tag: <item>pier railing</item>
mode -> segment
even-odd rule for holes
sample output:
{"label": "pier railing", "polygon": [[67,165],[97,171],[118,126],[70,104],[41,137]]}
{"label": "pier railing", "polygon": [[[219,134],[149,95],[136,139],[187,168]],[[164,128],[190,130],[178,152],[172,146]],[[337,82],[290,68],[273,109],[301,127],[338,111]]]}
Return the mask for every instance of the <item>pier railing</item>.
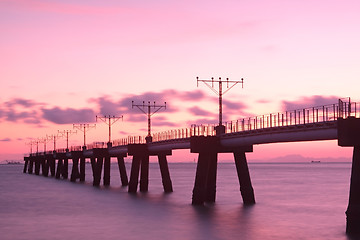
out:
{"label": "pier railing", "polygon": [[[263,115],[240,119],[238,120],[225,122],[225,133],[229,133],[256,130],[277,127],[302,125],[316,123],[323,123],[335,121],[339,118],[346,118],[350,116],[360,118],[360,103],[356,102],[345,101],[339,100],[338,104],[333,104],[287,111],[267,114]],[[188,138],[192,136],[198,136],[202,135],[207,136],[212,136],[216,135],[215,124],[208,125],[194,125],[189,128],[175,129],[153,134],[153,142],[160,141],[184,138]]]}
{"label": "pier railing", "polygon": [[[360,118],[360,102],[352,102],[348,98],[345,102],[341,98],[338,103],[334,104],[320,106],[287,111],[267,114],[225,122],[225,133],[230,133],[247,131],[258,130],[277,127],[294,126],[319,123],[323,123],[335,121],[339,118],[346,118],[350,116]],[[201,125],[195,125],[195,124],[188,128],[175,129],[154,133],[152,141],[154,142],[189,138],[193,136],[215,136],[216,134],[215,128],[217,124]],[[146,141],[144,136],[128,136],[128,137],[112,141],[112,146],[124,146],[130,144],[144,144]],[[86,146],[86,149],[103,148],[107,148],[107,143],[103,142],[95,142]],[[73,146],[68,150],[73,151],[83,151],[83,146]],[[57,149],[56,152],[65,152],[65,149]],[[37,153],[41,155],[45,153]]]}

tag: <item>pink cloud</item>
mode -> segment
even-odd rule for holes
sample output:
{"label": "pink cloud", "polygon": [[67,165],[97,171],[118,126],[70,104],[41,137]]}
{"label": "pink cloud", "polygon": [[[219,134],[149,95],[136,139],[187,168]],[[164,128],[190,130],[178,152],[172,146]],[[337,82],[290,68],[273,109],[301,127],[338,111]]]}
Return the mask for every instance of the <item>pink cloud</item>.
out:
{"label": "pink cloud", "polygon": [[188,112],[196,116],[215,116],[215,114],[211,112],[200,108],[196,106],[190,108],[189,107]]}
{"label": "pink cloud", "polygon": [[306,97],[302,97],[298,100],[296,101],[282,101],[282,107],[284,111],[290,110],[294,110],[312,107],[316,107],[325,105],[336,104],[338,101],[340,97],[334,96],[327,96],[314,95],[314,96]]}
{"label": "pink cloud", "polygon": [[75,109],[69,108],[65,109],[61,109],[58,107],[53,107],[55,108],[47,109],[42,109],[43,115],[42,115],[45,120],[58,124],[67,124],[78,123],[82,123],[86,122],[87,123],[94,122],[95,120],[95,114],[93,110],[91,109],[83,108],[85,109]]}

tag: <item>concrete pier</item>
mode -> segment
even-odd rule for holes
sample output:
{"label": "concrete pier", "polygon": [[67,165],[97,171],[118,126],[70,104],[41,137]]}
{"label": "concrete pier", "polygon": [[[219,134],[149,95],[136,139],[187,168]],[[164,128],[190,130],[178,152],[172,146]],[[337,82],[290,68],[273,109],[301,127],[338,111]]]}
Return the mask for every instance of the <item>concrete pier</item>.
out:
{"label": "concrete pier", "polygon": [[119,170],[120,176],[120,178],[122,186],[128,186],[129,182],[128,184],[128,179],[126,171],[125,163],[124,160],[124,156],[118,156],[117,158]]}
{"label": "concrete pier", "polygon": [[205,202],[209,202],[214,203],[216,199],[216,188],[217,170],[217,166],[218,158],[217,153],[211,153],[207,156],[209,157],[208,162],[209,160],[208,166],[208,170],[206,182],[206,189]]}
{"label": "concrete pier", "polygon": [[208,157],[209,159],[209,154],[202,152],[203,153],[199,153],[197,166],[195,180],[192,197],[192,204],[195,205],[200,205],[204,204],[206,196],[206,187],[209,164]]}
{"label": "concrete pier", "polygon": [[58,179],[60,179],[61,175],[62,177],[63,169],[63,159],[59,159],[58,162],[58,164],[56,170],[56,174],[55,178]]}
{"label": "concrete pier", "polygon": [[85,158],[83,155],[80,159],[80,165],[79,178],[80,182],[84,182],[85,180]]}
{"label": "concrete pier", "polygon": [[75,157],[74,159],[73,157],[73,163],[71,175],[70,180],[71,182],[75,182],[79,177],[80,176],[79,169],[79,157]]}
{"label": "concrete pier", "polygon": [[101,177],[102,168],[104,160],[103,157],[98,157],[96,158],[91,158],[91,161],[93,173],[93,186],[98,186],[100,185]]}
{"label": "concrete pier", "polygon": [[23,171],[23,173],[26,173],[28,168],[29,161],[29,157],[24,157],[24,162],[25,160]]}
{"label": "concrete pier", "polygon": [[220,141],[220,137],[216,136],[198,136],[190,138],[190,149],[192,153],[198,153],[198,160],[194,185],[193,191],[192,202],[193,205],[201,205],[207,202],[211,203],[216,201],[216,189],[217,169],[218,153],[233,153],[237,169],[241,192],[244,204],[251,204],[255,203],[254,193],[252,188],[251,181],[246,161],[245,152],[252,152],[252,146],[248,146],[233,148],[226,148],[221,146]]}
{"label": "concrete pier", "polygon": [[346,233],[350,235],[360,237],[360,119],[350,117],[346,119],[338,119],[338,145],[344,147],[353,147],[352,169],[351,173],[350,186],[348,207],[346,211],[346,218],[347,222],[346,227]]}
{"label": "concrete pier", "polygon": [[148,192],[149,178],[149,155],[142,155],[141,158],[141,163],[140,170],[141,168],[140,175],[140,192]]}
{"label": "concrete pier", "polygon": [[28,173],[31,174],[33,173],[34,159],[34,157],[31,157],[29,161],[29,167],[28,165],[29,169],[28,167]]}
{"label": "concrete pier", "polygon": [[104,186],[109,186],[110,184],[110,171],[111,169],[110,170],[111,163],[110,165],[111,160],[110,156],[106,156],[104,160],[104,173],[103,180]]}
{"label": "concrete pier", "polygon": [[135,193],[137,192],[137,188],[138,184],[139,174],[141,159],[139,156],[135,155],[136,156],[133,156],[131,168],[129,185],[128,188],[128,192],[131,193]]}
{"label": "concrete pier", "polygon": [[159,154],[158,157],[158,161],[160,169],[161,176],[162,178],[162,182],[165,194],[166,193],[174,192],[173,191],[172,182],[170,176],[169,168],[168,167],[168,163],[166,158],[166,154]]}
{"label": "concrete pier", "polygon": [[40,174],[40,170],[41,162],[42,159],[41,158],[43,157],[39,157],[35,159],[35,175],[39,175]]}
{"label": "concrete pier", "polygon": [[237,172],[240,186],[240,190],[244,205],[248,205],[255,204],[254,190],[253,189],[249,172],[247,163],[246,158],[245,152],[241,151],[234,151],[234,156],[236,167]]}
{"label": "concrete pier", "polygon": [[67,179],[68,177],[68,158],[64,158],[63,167],[63,174],[62,172],[63,179]]}
{"label": "concrete pier", "polygon": [[43,176],[48,177],[49,171],[49,167],[48,160],[46,158],[42,158],[41,160],[41,164],[42,168],[41,166],[42,174]]}

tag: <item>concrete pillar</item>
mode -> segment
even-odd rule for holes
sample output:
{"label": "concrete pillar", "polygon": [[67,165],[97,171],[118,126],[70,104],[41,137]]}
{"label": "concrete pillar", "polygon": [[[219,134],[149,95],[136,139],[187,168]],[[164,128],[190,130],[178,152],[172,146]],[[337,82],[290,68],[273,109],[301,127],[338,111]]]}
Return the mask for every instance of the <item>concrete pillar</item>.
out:
{"label": "concrete pillar", "polygon": [[137,191],[138,182],[139,176],[140,165],[141,159],[142,158],[137,155],[134,155],[133,157],[131,169],[129,185],[128,190],[129,193],[136,193]]}
{"label": "concrete pillar", "polygon": [[104,171],[103,182],[104,186],[109,186],[110,184],[110,176],[111,164],[111,160],[110,156],[106,156],[104,162]]}
{"label": "concrete pillar", "polygon": [[68,160],[66,157],[63,161],[63,169],[62,173],[63,179],[67,179],[68,177]]}
{"label": "concrete pillar", "polygon": [[59,159],[58,161],[58,165],[57,165],[55,178],[58,179],[60,179],[61,176],[63,171],[63,159]]}
{"label": "concrete pillar", "polygon": [[73,164],[70,180],[71,182],[75,182],[77,178],[78,179],[79,177],[79,169],[78,167],[79,163],[79,159],[78,157],[74,157],[73,160]]}
{"label": "concrete pillar", "polygon": [[39,157],[38,156],[35,160],[35,174],[38,175],[40,174],[40,161],[41,161]]}
{"label": "concrete pillar", "polygon": [[85,157],[82,156],[80,159],[80,172],[79,174],[80,182],[84,182],[85,180]]}
{"label": "concrete pillar", "polygon": [[353,152],[352,167],[350,185],[349,200],[348,207],[346,212],[347,220],[346,229],[346,233],[350,235],[360,235],[360,146],[354,146]]}
{"label": "concrete pillar", "polygon": [[34,173],[33,172],[34,161],[33,156],[30,160],[29,164],[28,173],[30,174]]}
{"label": "concrete pillar", "polygon": [[148,191],[149,175],[149,156],[147,155],[143,155],[141,160],[141,164],[140,181],[140,192],[146,192]]}
{"label": "concrete pillar", "polygon": [[47,159],[45,158],[43,159],[42,160],[42,172],[43,176],[48,177],[49,169],[49,164]]}
{"label": "concrete pillar", "polygon": [[126,171],[125,163],[124,162],[124,158],[123,156],[119,156],[118,158],[117,156],[119,170],[120,174],[120,178],[121,180],[122,186],[127,186],[128,184],[128,179]]}
{"label": "concrete pillar", "polygon": [[41,171],[43,176],[47,177],[46,170],[46,161],[47,161],[46,157],[42,158],[40,161],[40,165]]}
{"label": "concrete pillar", "polygon": [[255,204],[255,200],[253,188],[251,182],[250,176],[247,163],[246,158],[245,152],[233,152],[234,155],[237,172],[240,186],[240,190],[243,200],[243,204],[248,205]]}
{"label": "concrete pillar", "polygon": [[55,161],[55,159],[51,157],[52,158],[48,158],[48,162],[50,167],[51,176],[54,177],[55,175],[55,171],[56,167],[55,164],[56,166]]}
{"label": "concrete pillar", "polygon": [[93,184],[95,187],[95,183],[97,172],[97,163],[96,158],[92,157],[90,160],[92,169],[93,177]]}
{"label": "concrete pillar", "polygon": [[209,153],[205,151],[199,152],[195,179],[194,188],[193,187],[192,204],[195,205],[201,205],[205,202],[206,194],[207,174],[208,176],[209,163],[208,158],[209,160]]}
{"label": "concrete pillar", "polygon": [[207,178],[206,188],[206,192],[205,201],[208,202],[215,202],[216,196],[216,188],[217,168],[217,153],[210,153],[209,156],[209,160],[208,158],[209,164]]}
{"label": "concrete pillar", "polygon": [[159,154],[158,156],[158,160],[161,174],[163,187],[165,193],[173,192],[172,182],[170,176],[166,155],[163,154]]}
{"label": "concrete pillar", "polygon": [[94,162],[93,169],[93,175],[94,177],[93,186],[99,186],[100,184],[101,179],[101,175],[103,163],[104,162],[103,157],[99,157],[98,156],[97,161]]}
{"label": "concrete pillar", "polygon": [[24,166],[23,173],[26,173],[28,168],[29,160],[27,159],[23,160],[25,161]]}

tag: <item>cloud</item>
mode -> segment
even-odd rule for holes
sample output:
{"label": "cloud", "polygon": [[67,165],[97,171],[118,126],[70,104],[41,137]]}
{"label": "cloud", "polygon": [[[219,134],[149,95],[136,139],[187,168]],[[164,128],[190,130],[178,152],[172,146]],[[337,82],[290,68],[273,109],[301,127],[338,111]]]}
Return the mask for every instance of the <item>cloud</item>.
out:
{"label": "cloud", "polygon": [[4,103],[5,106],[8,107],[12,107],[18,105],[18,106],[22,106],[28,108],[38,105],[42,105],[42,103],[38,103],[32,100],[19,98],[15,98],[11,100]]}
{"label": "cloud", "polygon": [[305,97],[301,97],[299,100],[295,101],[282,101],[282,107],[284,111],[294,110],[306,108],[323,106],[324,105],[336,104],[338,102],[339,98],[340,97],[334,96],[327,96],[313,95],[315,96]]}
{"label": "cloud", "polygon": [[93,122],[95,121],[95,114],[93,110],[85,108],[86,109],[74,109],[70,108],[64,109],[60,109],[59,107],[55,107],[51,109],[42,109],[43,117],[45,119],[51,122],[58,124],[84,123]]}
{"label": "cloud", "polygon": [[[63,108],[59,106],[52,106],[49,104],[25,98],[14,98],[8,101],[0,103],[0,121],[19,122],[40,126],[45,122],[49,122],[57,124],[65,124],[90,122],[94,122],[96,115],[103,116],[105,115],[124,116],[124,121],[136,123],[142,123],[146,124],[146,117],[147,109],[146,105],[150,102],[151,106],[155,102],[157,106],[164,106],[166,101],[166,109],[162,108],[154,115],[152,123],[157,126],[163,125],[166,126],[179,126],[179,122],[173,122],[169,121],[173,113],[180,114],[184,113],[195,119],[200,117],[208,119],[215,119],[217,115],[217,111],[213,113],[197,106],[201,102],[217,102],[214,96],[206,94],[202,90],[186,91],[180,91],[173,89],[167,89],[157,92],[150,91],[138,94],[126,94],[117,98],[107,95],[103,95],[99,97],[91,98],[86,101],[93,107],[86,107],[77,109],[71,108]],[[224,100],[224,114],[239,114],[247,106],[241,102]],[[137,106],[132,108],[132,101],[140,107],[144,112],[140,111]],[[158,109],[151,107],[152,113]],[[142,105],[143,100],[145,104],[143,109]],[[203,123],[209,122],[205,120]]]}
{"label": "cloud", "polygon": [[138,115],[140,114],[135,115],[131,114],[127,114],[129,115],[124,116],[124,121],[131,122],[146,122],[147,120],[146,116],[144,115],[146,114]]}
{"label": "cloud", "polygon": [[2,138],[4,139],[0,139],[0,142],[8,142],[13,141],[9,138]]}
{"label": "cloud", "polygon": [[93,99],[93,101],[97,103],[99,107],[100,113],[102,115],[109,115],[118,116],[122,115],[122,112],[124,112],[122,108],[123,107],[119,102],[115,102],[110,99],[106,96],[104,96],[97,99]]}
{"label": "cloud", "polygon": [[178,126],[175,122],[167,121],[153,121],[152,124],[152,126],[163,126],[174,127],[178,127]]}
{"label": "cloud", "polygon": [[227,100],[223,100],[223,107],[229,110],[231,110],[242,111],[242,110],[247,108],[247,105],[243,104],[245,103],[239,102],[235,102]]}
{"label": "cloud", "polygon": [[180,98],[186,101],[193,101],[200,100],[206,98],[205,93],[199,90],[194,90],[196,91],[188,91],[182,92],[178,94],[179,98]]}
{"label": "cloud", "polygon": [[41,103],[39,103],[32,100],[19,98],[15,98],[8,101],[1,103],[0,104],[0,119],[11,122],[16,122],[20,121],[38,123],[39,121],[38,111],[33,110],[39,106],[44,105]]}
{"label": "cloud", "polygon": [[196,119],[192,120],[186,122],[186,126],[184,127],[189,127],[194,124],[197,125],[218,125],[218,119],[214,118],[204,118],[200,119]]}
{"label": "cloud", "polygon": [[196,106],[189,108],[188,111],[190,113],[193,115],[198,116],[214,116],[215,114],[211,112],[200,108]]}

